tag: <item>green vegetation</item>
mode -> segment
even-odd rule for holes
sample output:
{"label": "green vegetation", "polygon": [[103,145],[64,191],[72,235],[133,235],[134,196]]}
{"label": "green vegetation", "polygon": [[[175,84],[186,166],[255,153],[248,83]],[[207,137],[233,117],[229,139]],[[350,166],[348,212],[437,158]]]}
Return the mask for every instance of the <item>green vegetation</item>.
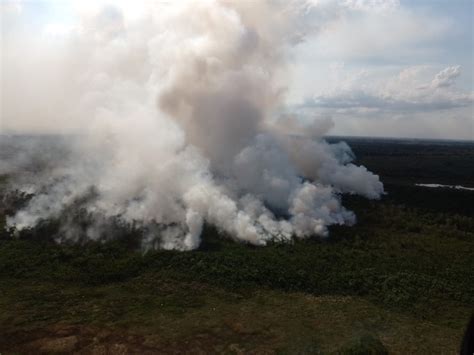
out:
{"label": "green vegetation", "polygon": [[445,189],[427,189],[401,184],[390,184],[386,186],[388,194],[380,201],[370,201],[352,196],[344,196],[344,205],[357,213],[358,223],[353,227],[334,226],[328,239],[311,239],[259,247],[236,243],[212,228],[207,226],[200,250],[185,252],[156,250],[145,253],[134,247],[132,230],[112,242],[75,245],[56,245],[50,238],[55,229],[54,223],[45,223],[37,229],[14,238],[4,227],[4,218],[11,205],[3,208],[0,225],[0,353],[73,351],[112,353],[137,352],[179,353],[191,349],[204,353],[352,354],[417,353],[456,353],[474,303],[474,220],[472,206],[474,192]]}
{"label": "green vegetation", "polygon": [[[421,345],[415,340],[425,336],[428,342],[422,347],[435,351],[439,345],[452,352],[457,347],[474,300],[474,248],[473,217],[439,213],[385,202],[369,201],[352,197],[345,203],[358,212],[359,222],[355,227],[336,227],[331,230],[331,237],[325,240],[305,240],[259,248],[233,242],[209,228],[205,231],[202,249],[190,252],[152,251],[144,254],[130,249],[127,240],[98,244],[60,246],[47,241],[4,238],[0,244],[0,303],[1,307],[0,326],[5,333],[43,328],[57,323],[140,329],[139,334],[158,328],[165,344],[187,337],[193,342],[193,334],[212,329],[209,342],[224,347],[234,344],[236,349],[263,344],[269,349],[305,353],[340,351],[355,353],[365,347],[384,346],[390,351],[414,350]],[[244,331],[250,331],[249,342],[226,324],[240,318]],[[373,342],[361,335],[354,339],[354,332],[371,334]],[[321,332],[313,323],[323,322],[327,328]],[[208,313],[214,308],[222,312],[219,316]],[[336,317],[352,321],[346,324]],[[274,328],[267,330],[266,321]],[[415,328],[418,335],[409,335]]]}
{"label": "green vegetation", "polygon": [[452,185],[460,184],[466,186],[474,187],[474,141],[459,142],[439,141],[409,141],[383,140],[345,139],[356,154],[359,163],[368,167],[380,175],[384,183],[436,183]]}

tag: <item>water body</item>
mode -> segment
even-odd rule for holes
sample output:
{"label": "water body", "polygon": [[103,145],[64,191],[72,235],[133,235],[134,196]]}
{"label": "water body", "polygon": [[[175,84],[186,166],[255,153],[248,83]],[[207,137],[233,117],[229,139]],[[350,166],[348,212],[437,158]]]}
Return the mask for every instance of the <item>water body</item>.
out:
{"label": "water body", "polygon": [[465,190],[474,191],[474,188],[462,186],[460,185],[452,185],[434,184],[422,184],[418,183],[414,185],[418,186],[432,188],[451,188],[461,190]]}

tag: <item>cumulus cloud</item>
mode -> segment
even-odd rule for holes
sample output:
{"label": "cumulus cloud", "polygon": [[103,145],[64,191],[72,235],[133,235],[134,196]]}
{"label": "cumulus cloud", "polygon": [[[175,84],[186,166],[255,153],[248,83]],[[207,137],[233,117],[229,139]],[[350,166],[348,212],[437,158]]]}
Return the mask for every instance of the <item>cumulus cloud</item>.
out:
{"label": "cumulus cloud", "polygon": [[[7,42],[9,50],[3,63],[9,70],[4,83],[2,117],[8,128],[21,132],[31,130],[74,133],[75,140],[67,144],[73,153],[42,174],[37,173],[29,183],[29,191],[35,193],[26,207],[7,220],[8,225],[17,230],[31,228],[44,219],[61,218],[64,224],[58,240],[101,239],[110,236],[106,227],[111,220],[138,226],[146,231],[143,240],[147,247],[173,248],[183,250],[197,248],[204,224],[210,224],[237,240],[263,246],[270,240],[289,240],[293,237],[327,236],[330,224],[354,224],[356,216],[341,205],[340,193],[353,193],[377,199],[384,191],[377,175],[351,163],[354,155],[346,144],[328,144],[320,138],[332,125],[329,119],[314,123],[292,120],[277,113],[284,104],[287,75],[286,65],[289,52],[306,31],[305,23],[308,13],[304,6],[292,6],[271,2],[198,1],[167,4],[146,4],[148,10],[130,18],[121,7],[102,6],[82,12],[74,29],[60,41],[34,42],[30,46],[13,35]],[[85,224],[72,212],[79,211],[88,218]],[[38,55],[33,61],[31,50]]]}
{"label": "cumulus cloud", "polygon": [[320,94],[306,100],[301,106],[306,107],[315,107],[347,110],[379,112],[386,111],[402,113],[417,112],[427,112],[452,109],[472,106],[474,101],[474,93],[451,88],[456,77],[460,75],[460,65],[442,69],[429,83],[422,83],[419,78],[421,70],[426,70],[426,68],[413,67],[404,69],[396,75],[386,79],[382,83],[373,78],[368,78],[368,72],[347,78],[339,87],[327,93]]}
{"label": "cumulus cloud", "polygon": [[439,72],[435,77],[431,83],[431,86],[435,88],[445,87],[449,87],[455,83],[455,79],[461,74],[461,70],[459,65],[451,67],[448,67]]}
{"label": "cumulus cloud", "polygon": [[297,106],[300,111],[308,115],[318,115],[331,114],[335,128],[339,134],[438,138],[451,138],[474,139],[474,123],[472,119],[474,107],[474,92],[462,88],[456,85],[456,79],[460,78],[461,66],[452,66],[441,69],[430,66],[410,66],[399,71],[365,70],[352,71],[342,66],[332,68],[338,73],[333,77],[337,78],[326,91],[322,90]]}

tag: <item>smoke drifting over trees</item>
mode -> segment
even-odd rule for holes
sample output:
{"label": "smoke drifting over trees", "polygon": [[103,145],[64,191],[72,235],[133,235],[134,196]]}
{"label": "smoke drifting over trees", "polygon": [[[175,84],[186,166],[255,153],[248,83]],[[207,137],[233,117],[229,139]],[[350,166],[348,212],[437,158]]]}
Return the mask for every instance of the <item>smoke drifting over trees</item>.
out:
{"label": "smoke drifting over trees", "polygon": [[[145,11],[130,19],[119,7],[107,6],[81,14],[75,27],[59,39],[34,41],[26,50],[14,43],[26,44],[20,31],[7,33],[5,63],[12,69],[4,75],[5,85],[3,116],[19,122],[18,126],[44,132],[75,133],[68,145],[70,153],[51,167],[29,178],[17,179],[14,188],[27,189],[35,194],[24,208],[6,221],[17,230],[34,227],[40,220],[58,217],[73,205],[84,211],[94,222],[82,231],[74,219],[65,219],[62,231],[73,240],[76,232],[97,240],[110,218],[145,226],[156,226],[144,240],[160,247],[186,250],[198,247],[203,226],[208,223],[236,239],[263,246],[269,241],[327,235],[329,224],[354,224],[355,215],[341,206],[339,193],[353,193],[376,199],[384,192],[378,177],[362,167],[351,164],[352,152],[346,144],[328,144],[321,138],[331,126],[331,121],[312,122],[278,114],[284,106],[286,77],[285,65],[293,47],[344,10],[344,5],[319,8],[305,3],[288,5],[276,2],[200,1],[145,6]],[[25,162],[25,155],[20,165],[15,154],[1,159],[1,173],[14,174]],[[304,19],[308,11],[321,11],[321,24],[307,24]],[[33,61],[28,50],[40,53]]]}

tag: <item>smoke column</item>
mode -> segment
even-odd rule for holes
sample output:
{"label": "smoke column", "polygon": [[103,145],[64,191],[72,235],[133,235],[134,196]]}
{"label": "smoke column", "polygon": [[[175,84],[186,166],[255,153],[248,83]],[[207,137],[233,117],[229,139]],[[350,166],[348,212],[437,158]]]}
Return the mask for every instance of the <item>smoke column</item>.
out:
{"label": "smoke column", "polygon": [[[130,19],[119,6],[106,5],[93,12],[82,13],[76,26],[53,44],[31,43],[27,49],[37,54],[34,61],[27,51],[16,44],[21,34],[5,34],[7,54],[3,55],[4,81],[2,117],[39,130],[75,134],[68,145],[71,152],[52,167],[28,180],[17,179],[15,187],[33,192],[34,196],[23,209],[7,219],[8,226],[19,231],[33,227],[45,219],[58,218],[72,206],[78,206],[95,221],[83,230],[71,218],[64,220],[60,240],[76,240],[79,234],[90,239],[102,239],[110,218],[145,227],[149,230],[142,243],[162,248],[185,250],[198,248],[204,223],[212,225],[233,239],[263,246],[269,241],[327,235],[330,224],[355,224],[355,215],[340,204],[340,193],[360,194],[368,198],[378,198],[384,191],[378,177],[363,167],[352,164],[353,155],[346,143],[328,144],[321,138],[332,125],[328,120],[307,122],[282,112],[288,76],[285,65],[293,47],[308,36],[316,35],[319,28],[343,11],[343,5],[320,8],[305,3],[226,1],[183,1],[167,4],[143,5],[143,12]],[[4,159],[0,168],[1,173],[13,174],[19,165]],[[317,27],[305,20],[309,11],[319,11],[323,14]]]}

